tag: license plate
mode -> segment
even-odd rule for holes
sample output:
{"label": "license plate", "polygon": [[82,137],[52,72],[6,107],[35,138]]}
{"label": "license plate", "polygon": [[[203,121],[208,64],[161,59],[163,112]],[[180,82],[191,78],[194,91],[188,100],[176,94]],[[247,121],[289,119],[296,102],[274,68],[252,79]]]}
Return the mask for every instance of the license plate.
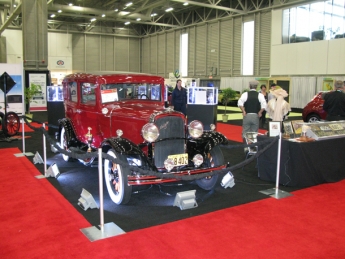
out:
{"label": "license plate", "polygon": [[187,165],[188,163],[188,154],[177,154],[175,155],[169,155],[168,158],[172,159],[174,163],[175,166]]}

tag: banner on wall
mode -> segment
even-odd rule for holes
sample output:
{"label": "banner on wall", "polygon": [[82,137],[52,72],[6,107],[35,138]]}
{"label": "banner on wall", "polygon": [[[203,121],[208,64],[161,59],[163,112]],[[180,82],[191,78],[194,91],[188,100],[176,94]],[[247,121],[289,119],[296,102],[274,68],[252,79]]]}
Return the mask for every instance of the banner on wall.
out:
{"label": "banner on wall", "polygon": [[[7,94],[6,97],[7,108],[6,111],[9,112],[14,112],[18,114],[24,114],[24,107],[23,80],[23,69],[22,64],[10,64],[0,63],[0,76],[5,72],[12,78],[15,84]],[[0,88],[0,112],[5,113],[5,94]]]}

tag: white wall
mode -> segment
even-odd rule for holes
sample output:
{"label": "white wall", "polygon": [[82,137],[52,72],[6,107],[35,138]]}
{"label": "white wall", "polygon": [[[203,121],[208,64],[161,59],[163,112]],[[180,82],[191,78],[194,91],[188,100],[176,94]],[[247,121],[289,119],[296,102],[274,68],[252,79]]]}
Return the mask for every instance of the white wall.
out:
{"label": "white wall", "polygon": [[[72,34],[54,33],[48,32],[48,70],[52,71],[56,71],[62,73],[69,73],[72,69]],[[18,30],[10,30],[8,29],[3,32],[3,36],[6,37],[7,53],[7,63],[12,64],[19,63],[23,63],[23,48],[22,31]]]}
{"label": "white wall", "polygon": [[7,63],[12,64],[22,63],[23,61],[23,50],[22,31],[20,30],[10,30],[6,29],[2,34],[2,36],[6,37],[7,58]]}
{"label": "white wall", "polygon": [[52,71],[57,70],[72,70],[72,35],[70,34],[54,33],[48,33],[48,69]]}
{"label": "white wall", "polygon": [[345,39],[339,39],[319,41],[288,44],[281,44],[282,34],[282,9],[280,10],[272,10],[271,59],[270,66],[271,76],[298,75],[344,75],[345,71]]}

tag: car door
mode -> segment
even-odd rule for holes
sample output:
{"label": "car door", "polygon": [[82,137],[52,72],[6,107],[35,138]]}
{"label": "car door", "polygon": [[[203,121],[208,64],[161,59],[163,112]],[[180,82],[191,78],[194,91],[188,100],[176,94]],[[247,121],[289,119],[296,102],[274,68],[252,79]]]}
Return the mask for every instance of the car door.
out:
{"label": "car door", "polygon": [[94,139],[99,137],[98,130],[99,132],[98,121],[97,98],[97,85],[93,83],[85,82],[79,82],[80,96],[78,104],[78,108],[76,110],[74,117],[74,121],[77,125],[76,130],[77,138],[84,143],[88,142],[86,134],[88,134],[90,128],[91,128],[90,132],[93,136]]}

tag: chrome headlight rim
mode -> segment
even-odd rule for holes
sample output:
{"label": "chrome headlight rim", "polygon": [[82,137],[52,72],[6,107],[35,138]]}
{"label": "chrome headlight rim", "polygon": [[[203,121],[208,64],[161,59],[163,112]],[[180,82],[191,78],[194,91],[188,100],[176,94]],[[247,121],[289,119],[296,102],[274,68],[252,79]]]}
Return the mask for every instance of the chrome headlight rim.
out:
{"label": "chrome headlight rim", "polygon": [[204,161],[202,160],[204,160],[202,155],[200,154],[196,154],[193,158],[193,160],[192,160],[194,164],[195,167],[199,167]]}
{"label": "chrome headlight rim", "polygon": [[159,131],[157,126],[153,123],[148,123],[143,126],[141,131],[142,135],[145,140],[146,141],[150,143],[154,142],[158,139],[159,135]]}
{"label": "chrome headlight rim", "polygon": [[200,138],[203,133],[203,123],[198,120],[193,120],[188,126],[188,131],[190,136],[195,139]]}

